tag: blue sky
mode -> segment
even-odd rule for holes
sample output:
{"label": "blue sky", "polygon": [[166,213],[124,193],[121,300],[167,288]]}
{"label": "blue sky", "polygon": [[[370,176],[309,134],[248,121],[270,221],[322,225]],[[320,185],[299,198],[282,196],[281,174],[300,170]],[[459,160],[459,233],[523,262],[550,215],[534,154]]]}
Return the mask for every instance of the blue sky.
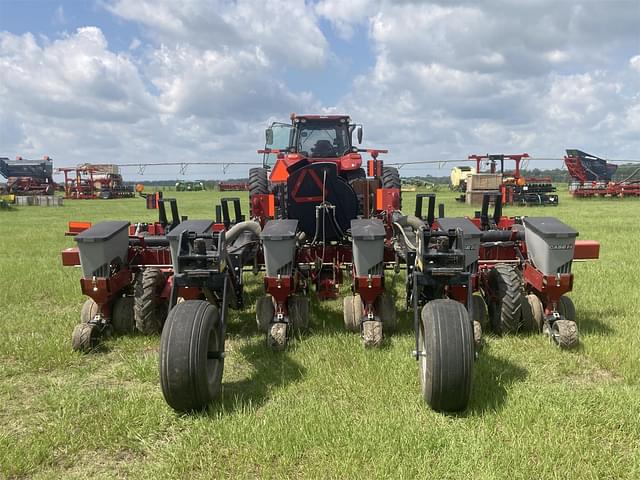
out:
{"label": "blue sky", "polygon": [[[0,156],[53,157],[59,166],[88,162],[257,161],[265,126],[273,120],[286,120],[290,112],[345,112],[364,125],[366,146],[389,147],[389,162],[467,158],[472,153],[527,153],[540,157],[562,157],[565,148],[579,148],[607,158],[640,158],[640,2],[636,0],[584,1],[518,0],[400,1],[370,0],[266,1],[180,0],[116,0],[36,1],[0,0]],[[185,176],[211,178],[242,176],[247,167],[231,167],[225,175],[218,167],[192,166]],[[143,178],[179,178],[179,167],[148,168]],[[403,173],[447,175],[449,166],[406,166]],[[129,178],[141,178],[134,169],[124,171]]]}

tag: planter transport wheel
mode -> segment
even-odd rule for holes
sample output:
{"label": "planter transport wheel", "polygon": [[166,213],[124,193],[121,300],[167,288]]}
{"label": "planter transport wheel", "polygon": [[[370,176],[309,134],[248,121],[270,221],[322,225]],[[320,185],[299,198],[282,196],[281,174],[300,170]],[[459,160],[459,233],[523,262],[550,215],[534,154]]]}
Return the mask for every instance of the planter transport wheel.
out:
{"label": "planter transport wheel", "polygon": [[556,320],[551,326],[551,339],[559,348],[566,349],[572,348],[578,345],[579,340],[576,322],[569,320],[564,320]]}
{"label": "planter transport wheel", "polygon": [[384,326],[385,331],[391,332],[395,330],[397,326],[397,318],[394,298],[385,292],[376,299],[374,306],[377,313]]}
{"label": "planter transport wheel", "polygon": [[135,325],[134,310],[134,299],[131,297],[118,297],[113,304],[111,312],[111,322],[114,332],[121,335],[134,333],[136,329]]}
{"label": "planter transport wheel", "polygon": [[188,300],[175,306],[169,313],[165,327],[162,333],[160,345],[160,378],[163,395],[168,404],[175,410],[181,412],[203,409],[220,394],[224,362],[224,337],[220,329],[220,311],[218,307],[203,300]]}
{"label": "planter transport wheel", "polygon": [[425,401],[436,411],[452,412],[466,410],[470,395],[474,357],[473,334],[467,311],[462,304],[454,300],[438,299],[428,303],[422,308],[419,335],[419,371],[422,394]]}
{"label": "planter transport wheel", "polygon": [[500,302],[492,304],[491,313],[492,326],[497,334],[508,333],[514,333],[519,330],[522,324],[522,279],[519,271],[514,265],[508,265],[498,264],[489,273],[488,278],[490,287],[494,291]]}
{"label": "planter transport wheel", "polygon": [[98,345],[99,339],[99,331],[100,327],[98,325],[90,323],[80,323],[75,326],[72,335],[72,349],[83,353],[87,353],[94,349]]}
{"label": "planter transport wheel", "polygon": [[293,295],[288,300],[289,318],[295,330],[299,332],[305,332],[308,330],[309,322],[309,297],[298,295]]}
{"label": "planter transport wheel", "polygon": [[285,349],[287,344],[287,323],[281,322],[270,324],[269,329],[267,333],[267,343],[270,348],[275,351],[281,351]]}
{"label": "planter transport wheel", "polygon": [[360,295],[356,294],[357,295],[344,297],[343,304],[344,309],[343,316],[344,323],[346,331],[356,332],[360,332],[360,325],[363,314],[363,307]]}
{"label": "planter transport wheel", "polygon": [[371,348],[380,347],[382,343],[383,337],[383,322],[374,320],[365,320],[362,324],[362,335],[363,345],[367,348]]}
{"label": "planter transport wheel", "polygon": [[136,327],[141,333],[148,334],[160,333],[164,324],[167,313],[167,306],[166,301],[160,300],[159,295],[164,287],[165,279],[160,269],[148,268],[138,274],[135,283],[134,310]]}
{"label": "planter transport wheel", "polygon": [[90,323],[98,312],[98,305],[93,299],[89,298],[84,303],[81,310],[80,319],[81,323]]}
{"label": "planter transport wheel", "polygon": [[557,307],[558,312],[564,319],[568,320],[575,321],[576,317],[575,307],[571,299],[565,295],[562,295],[559,300]]}
{"label": "planter transport wheel", "polygon": [[265,333],[269,330],[269,325],[272,321],[275,315],[275,309],[272,297],[268,295],[257,298],[256,307],[256,320],[257,326],[259,331]]}

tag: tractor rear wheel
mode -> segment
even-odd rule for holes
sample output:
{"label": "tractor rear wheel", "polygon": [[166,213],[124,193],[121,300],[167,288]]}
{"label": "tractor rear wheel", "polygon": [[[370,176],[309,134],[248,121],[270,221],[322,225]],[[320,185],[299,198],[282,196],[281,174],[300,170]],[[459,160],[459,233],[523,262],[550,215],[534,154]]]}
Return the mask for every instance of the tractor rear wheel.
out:
{"label": "tractor rear wheel", "polygon": [[559,300],[557,306],[557,310],[560,315],[566,320],[575,321],[576,316],[575,307],[571,299],[565,295],[562,295]]}
{"label": "tractor rear wheel", "polygon": [[269,325],[272,321],[275,315],[275,309],[271,295],[265,295],[258,298],[256,302],[256,321],[259,332],[267,332],[269,328]]}
{"label": "tractor rear wheel", "polygon": [[135,323],[138,330],[145,334],[161,333],[167,314],[167,303],[159,298],[165,283],[164,277],[161,271],[155,268],[147,268],[137,275],[134,291],[134,307]]}
{"label": "tractor rear wheel", "polygon": [[163,395],[168,404],[175,410],[181,412],[203,409],[220,394],[224,364],[224,333],[220,331],[220,311],[218,307],[204,300],[187,300],[172,308],[167,318],[166,326],[162,333],[160,347],[160,378]]}
{"label": "tractor rear wheel", "polygon": [[134,333],[136,329],[134,314],[134,298],[127,296],[123,297],[118,297],[114,302],[111,311],[111,324],[115,333],[121,335]]}
{"label": "tractor rear wheel", "polygon": [[391,332],[395,330],[397,326],[397,318],[394,297],[387,293],[382,293],[376,300],[374,305],[376,312],[383,324],[386,331]]}
{"label": "tractor rear wheel", "polygon": [[352,332],[360,332],[360,325],[363,314],[363,307],[360,295],[356,293],[356,295],[344,297],[343,304],[344,309],[343,314],[344,325],[346,330]]}
{"label": "tractor rear wheel", "polygon": [[557,320],[552,324],[550,333],[553,343],[562,349],[568,349],[577,346],[579,341],[577,326],[576,322],[569,320],[564,320]]}
{"label": "tractor rear wheel", "polygon": [[262,194],[268,194],[268,174],[266,169],[261,167],[251,168],[249,171],[249,194],[250,198],[255,195]]}
{"label": "tractor rear wheel", "polygon": [[471,322],[464,306],[457,301],[446,299],[438,299],[428,303],[422,308],[419,336],[419,347],[420,361],[419,369],[422,394],[425,401],[436,411],[452,412],[465,410],[469,403],[474,357],[474,342]]}
{"label": "tractor rear wheel", "polygon": [[299,332],[307,332],[309,325],[309,298],[301,295],[295,295],[288,298],[289,319],[295,330]]}
{"label": "tractor rear wheel", "polygon": [[511,265],[497,264],[490,272],[488,276],[489,285],[498,299],[498,303],[491,303],[490,308],[490,316],[493,329],[497,334],[508,333],[516,333],[520,328],[522,324],[522,296],[523,296],[521,275],[517,267]]}
{"label": "tractor rear wheel", "polygon": [[[401,182],[399,174],[398,169],[394,167],[383,166],[382,171],[382,178],[381,176],[382,183],[382,187],[385,188],[401,189]],[[400,194],[399,203],[399,210],[403,209],[402,208],[402,197]]]}

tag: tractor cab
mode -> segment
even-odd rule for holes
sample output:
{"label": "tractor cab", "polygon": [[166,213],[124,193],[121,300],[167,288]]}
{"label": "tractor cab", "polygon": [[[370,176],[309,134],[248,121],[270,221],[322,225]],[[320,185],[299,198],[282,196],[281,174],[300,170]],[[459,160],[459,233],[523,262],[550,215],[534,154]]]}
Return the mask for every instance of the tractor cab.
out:
{"label": "tractor cab", "polygon": [[291,124],[274,122],[266,131],[266,138],[265,149],[259,151],[263,156],[263,164],[265,168],[272,170],[271,181],[283,181],[287,176],[285,172],[289,167],[303,160],[310,163],[321,162],[331,162],[337,165],[339,174],[349,177],[354,175],[363,176],[361,150],[353,145],[352,136],[356,130],[358,143],[362,142],[362,126],[351,123],[349,117],[344,115],[311,115],[297,116],[292,113]]}

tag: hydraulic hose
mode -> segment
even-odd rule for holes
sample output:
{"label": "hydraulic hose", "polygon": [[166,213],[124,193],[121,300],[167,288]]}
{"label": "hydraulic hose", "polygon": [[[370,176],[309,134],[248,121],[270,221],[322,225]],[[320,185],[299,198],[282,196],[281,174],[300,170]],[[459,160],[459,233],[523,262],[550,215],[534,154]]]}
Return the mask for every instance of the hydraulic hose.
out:
{"label": "hydraulic hose", "polygon": [[259,223],[254,221],[244,221],[235,225],[226,232],[225,238],[226,242],[230,245],[237,239],[240,234],[244,232],[249,231],[258,236],[259,236],[261,232],[261,228]]}

